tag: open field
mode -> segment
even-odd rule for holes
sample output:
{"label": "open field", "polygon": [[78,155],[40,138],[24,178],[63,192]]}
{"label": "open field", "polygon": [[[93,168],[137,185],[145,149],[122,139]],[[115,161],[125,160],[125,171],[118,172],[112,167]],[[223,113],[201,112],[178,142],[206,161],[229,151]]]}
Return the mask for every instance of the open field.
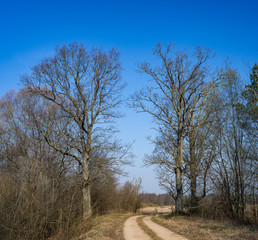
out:
{"label": "open field", "polygon": [[141,208],[136,212],[139,214],[144,214],[148,215],[150,214],[154,215],[159,214],[167,214],[171,213],[172,209],[174,209],[174,206],[170,207],[172,206],[155,206],[153,207],[147,207]]}

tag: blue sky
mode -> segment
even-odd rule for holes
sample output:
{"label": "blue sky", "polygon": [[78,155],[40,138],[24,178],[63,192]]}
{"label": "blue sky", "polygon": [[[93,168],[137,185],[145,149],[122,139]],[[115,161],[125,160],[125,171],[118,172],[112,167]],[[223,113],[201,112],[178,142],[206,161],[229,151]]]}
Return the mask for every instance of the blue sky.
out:
{"label": "blue sky", "polygon": [[[174,42],[177,48],[190,50],[197,45],[205,46],[213,49],[217,56],[218,65],[229,56],[233,66],[237,67],[244,78],[248,78],[248,64],[252,64],[257,61],[258,51],[258,0],[210,1],[151,0],[147,1],[140,0],[122,1],[89,1],[85,0],[61,1],[1,1],[0,3],[0,96],[12,88],[19,90],[19,76],[24,73],[29,73],[30,67],[40,62],[42,58],[52,55],[55,46],[75,41],[81,41],[90,46],[101,46],[105,48],[116,47],[121,53],[121,59],[124,70],[122,74],[124,79],[128,84],[125,95],[131,94],[146,83],[145,78],[135,72],[135,64],[144,60],[152,60],[151,50],[159,42]],[[143,181],[143,190],[149,192],[163,192],[158,186],[152,168],[146,169],[141,166],[144,153],[149,153],[153,147],[147,142],[146,137],[153,134],[151,118],[143,114],[137,114],[125,106],[122,109],[126,117],[118,121],[118,127],[120,131],[119,136],[125,142],[135,141],[133,149],[135,156],[135,168],[127,168],[130,179],[142,177]]]}

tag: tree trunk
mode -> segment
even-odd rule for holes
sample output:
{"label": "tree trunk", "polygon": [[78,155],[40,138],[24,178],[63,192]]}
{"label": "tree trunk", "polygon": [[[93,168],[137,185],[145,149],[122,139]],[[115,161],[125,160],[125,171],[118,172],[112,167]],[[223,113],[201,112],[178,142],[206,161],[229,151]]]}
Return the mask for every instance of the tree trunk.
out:
{"label": "tree trunk", "polygon": [[83,193],[83,218],[86,219],[91,217],[92,216],[91,199],[90,190],[90,186],[89,184],[85,184],[85,186],[84,186],[82,191]]}
{"label": "tree trunk", "polygon": [[190,202],[191,206],[191,212],[195,212],[198,205],[198,200],[196,192],[197,180],[197,161],[195,153],[195,132],[192,128],[189,133],[190,149],[190,182],[191,198]]}
{"label": "tree trunk", "polygon": [[198,208],[198,197],[196,195],[196,176],[192,176],[191,178],[191,182],[190,186],[191,190],[191,206],[192,210],[190,211],[195,211],[196,209],[197,206]]}
{"label": "tree trunk", "polygon": [[182,171],[183,153],[183,140],[182,136],[179,135],[178,138],[178,149],[177,160],[176,164],[177,164],[175,171],[176,177],[176,191],[177,193],[175,201],[175,212],[181,215],[184,214],[183,207],[183,196],[182,177]]}
{"label": "tree trunk", "polygon": [[89,179],[89,173],[88,158],[89,158],[88,154],[85,154],[82,169],[82,173],[83,187],[82,191],[83,199],[83,218],[86,219],[91,217],[92,215],[91,197]]}
{"label": "tree trunk", "polygon": [[177,193],[175,201],[175,212],[181,215],[184,213],[183,210],[183,197],[182,180],[182,171],[180,167],[177,167],[176,170],[176,189]]}

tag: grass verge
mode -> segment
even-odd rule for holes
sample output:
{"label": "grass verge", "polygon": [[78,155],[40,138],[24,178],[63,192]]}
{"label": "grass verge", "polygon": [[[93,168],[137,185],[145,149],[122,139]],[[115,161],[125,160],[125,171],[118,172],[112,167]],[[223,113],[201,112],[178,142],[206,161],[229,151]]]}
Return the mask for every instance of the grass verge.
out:
{"label": "grass verge", "polygon": [[144,215],[143,217],[139,217],[137,218],[137,222],[140,228],[148,235],[154,240],[163,240],[157,236],[155,232],[154,232],[149,228],[148,227],[143,221]]}
{"label": "grass verge", "polygon": [[72,240],[103,240],[124,240],[123,235],[123,228],[125,220],[129,217],[133,215],[134,214],[107,214],[109,215],[98,216],[91,219],[90,222],[91,227],[90,228],[86,233],[84,233],[77,237],[72,238]]}
{"label": "grass verge", "polygon": [[235,225],[229,222],[221,222],[194,217],[186,216],[158,216],[153,218],[153,221],[169,229],[174,232],[187,238],[190,240],[224,240],[257,240],[258,233],[258,229],[254,227],[250,227],[238,225]]}

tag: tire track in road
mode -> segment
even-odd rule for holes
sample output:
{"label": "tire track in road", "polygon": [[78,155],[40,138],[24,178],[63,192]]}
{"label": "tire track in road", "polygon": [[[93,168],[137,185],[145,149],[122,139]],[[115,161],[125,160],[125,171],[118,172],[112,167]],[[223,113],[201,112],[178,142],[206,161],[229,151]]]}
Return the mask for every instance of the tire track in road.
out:
{"label": "tire track in road", "polygon": [[168,229],[152,221],[150,216],[143,218],[143,221],[147,227],[151,229],[152,231],[156,233],[156,235],[162,239],[167,240],[188,240],[188,239],[184,237],[177,234],[176,234]]}

